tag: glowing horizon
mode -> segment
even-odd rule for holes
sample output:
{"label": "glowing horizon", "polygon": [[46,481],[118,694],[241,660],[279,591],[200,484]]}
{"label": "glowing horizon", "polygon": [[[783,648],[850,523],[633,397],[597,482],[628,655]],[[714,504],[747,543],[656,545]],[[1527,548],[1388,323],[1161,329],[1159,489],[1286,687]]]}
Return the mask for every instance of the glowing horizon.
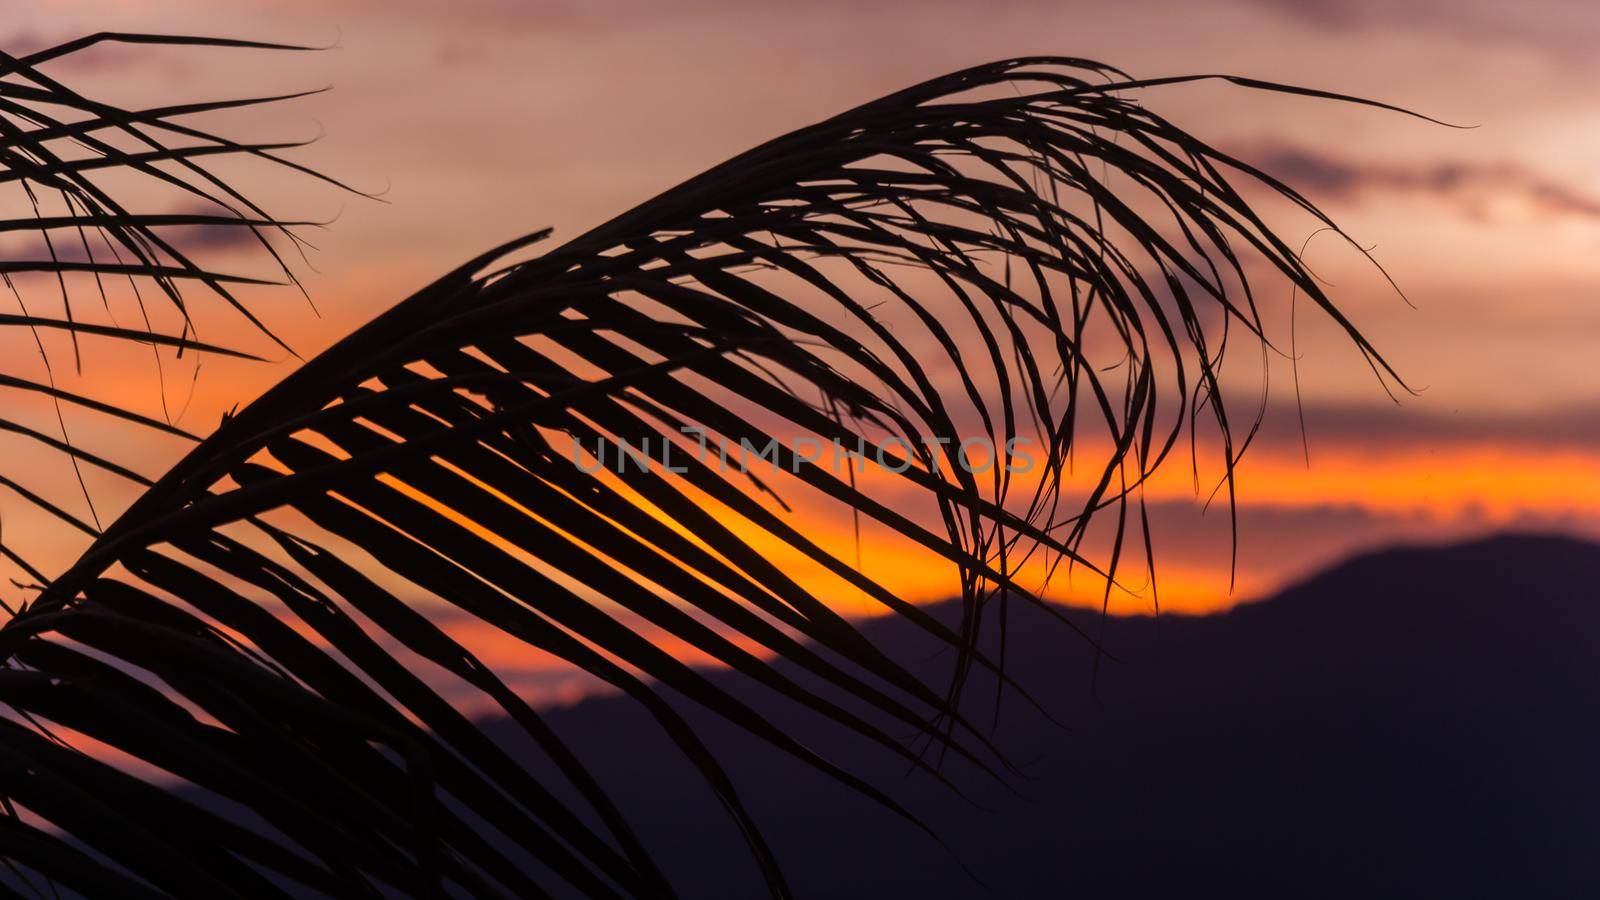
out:
{"label": "glowing horizon", "polygon": [[[1296,349],[1312,459],[1304,462],[1284,359],[1272,362],[1274,400],[1267,432],[1240,467],[1238,576],[1230,592],[1227,519],[1218,503],[1203,518],[1189,470],[1179,458],[1144,489],[1154,507],[1162,608],[1209,612],[1262,596],[1358,548],[1519,528],[1600,535],[1600,437],[1584,424],[1600,397],[1585,363],[1600,335],[1594,296],[1600,189],[1584,152],[1599,140],[1580,94],[1564,87],[1595,65],[1571,46],[1584,21],[1506,26],[1492,4],[1466,4],[1447,31],[1353,0],[1318,18],[1283,4],[1238,0],[1193,26],[1192,41],[1154,51],[1136,34],[1155,12],[1105,12],[1086,18],[1036,3],[991,12],[950,8],[940,32],[898,31],[893,50],[875,46],[887,22],[863,12],[844,30],[832,9],[795,12],[694,3],[675,23],[635,10],[653,26],[572,6],[492,4],[482,17],[439,19],[426,4],[319,3],[246,5],[228,19],[197,2],[83,3],[20,12],[0,43],[25,47],[100,28],[224,32],[342,47],[289,60],[114,48],[71,65],[72,82],[134,99],[185,91],[266,93],[334,82],[335,90],[269,109],[252,132],[328,136],[296,157],[369,189],[390,188],[380,204],[293,183],[267,185],[276,212],[332,220],[304,275],[322,319],[291,291],[262,292],[252,302],[305,357],[447,269],[512,235],[554,224],[559,241],[760,140],[926,76],[981,60],[1040,51],[1083,53],[1146,75],[1225,70],[1373,97],[1481,128],[1460,132],[1385,113],[1268,97],[1214,84],[1153,94],[1148,102],[1302,189],[1375,253],[1418,308],[1410,310],[1352,248],[1316,236],[1307,255],[1342,304],[1420,392],[1396,412],[1364,367],[1329,330],[1301,320]],[[173,363],[161,390],[145,358],[99,358],[82,374],[156,416],[164,400],[200,433],[294,365],[224,314],[202,321],[207,339],[237,342],[275,358],[266,364],[206,360],[189,397],[192,362]],[[927,603],[953,594],[953,571],[870,529],[862,535],[862,565],[910,599]],[[849,517],[797,501],[793,522],[845,559],[855,554]],[[82,540],[5,497],[6,531],[39,534],[65,562]],[[182,442],[139,438],[143,472],[157,475],[183,453]],[[854,614],[874,612],[818,576],[814,587]],[[71,419],[75,440],[110,440],[88,415]],[[95,485],[106,518],[131,496],[109,485]],[[1052,599],[1096,604],[1100,590],[1078,582]],[[683,60],[671,37],[689,35],[714,51]],[[1148,596],[1114,597],[1113,609],[1139,613]],[[1441,84],[1439,59],[1467,73]],[[968,24],[959,43],[946,38],[955,20]],[[1489,53],[1497,66],[1465,65]],[[73,484],[58,499],[80,504]]]}

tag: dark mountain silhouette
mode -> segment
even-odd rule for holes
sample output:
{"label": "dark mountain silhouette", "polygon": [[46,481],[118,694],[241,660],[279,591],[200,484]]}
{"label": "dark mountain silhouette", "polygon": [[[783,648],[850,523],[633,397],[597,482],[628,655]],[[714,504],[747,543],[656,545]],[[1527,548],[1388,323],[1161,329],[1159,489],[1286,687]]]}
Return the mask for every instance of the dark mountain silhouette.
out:
{"label": "dark mountain silhouette", "polygon": [[[797,717],[780,722],[793,735],[891,791],[934,828],[950,849],[870,802],[728,727],[698,716],[802,897],[1295,896],[1592,896],[1600,884],[1600,725],[1593,700],[1600,677],[1600,546],[1555,537],[1503,536],[1459,546],[1386,550],[1349,561],[1266,600],[1211,617],[1113,618],[1104,623],[1105,660],[1091,692],[1092,649],[1038,611],[1011,604],[1006,662],[1018,681],[1042,697],[1064,730],[1008,694],[997,740],[1029,774],[1018,799],[955,759],[945,767],[971,800],[963,800],[889,756]],[[550,714],[552,722],[615,794],[686,898],[745,897],[761,893],[760,877],[727,818],[652,724],[628,702],[601,698]],[[902,620],[867,625],[875,641],[935,678],[950,664]],[[968,689],[975,715],[986,723],[993,682],[975,678]],[[1094,613],[1070,614],[1091,633],[1103,627]]]}

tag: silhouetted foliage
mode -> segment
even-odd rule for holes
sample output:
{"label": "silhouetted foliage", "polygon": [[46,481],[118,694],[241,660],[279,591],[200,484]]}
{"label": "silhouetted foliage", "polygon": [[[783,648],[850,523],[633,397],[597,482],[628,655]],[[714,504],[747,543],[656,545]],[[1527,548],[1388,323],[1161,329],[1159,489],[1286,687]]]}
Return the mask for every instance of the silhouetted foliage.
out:
{"label": "silhouetted foliage", "polygon": [[[1230,417],[1217,381],[1230,331],[1266,341],[1251,277],[1294,288],[1340,325],[1382,375],[1394,374],[1330,302],[1292,248],[1264,225],[1235,182],[1260,186],[1334,226],[1295,191],[1181,130],[1134,99],[1144,89],[1191,79],[1140,80],[1087,60],[1040,58],[998,62],[934,79],[765,143],[548,252],[529,256],[538,233],[475,258],[377,317],[230,417],[101,533],[91,548],[0,631],[0,697],[15,713],[0,722],[0,793],[30,814],[1,819],[9,859],[88,894],[270,897],[279,893],[662,896],[673,892],[627,819],[533,707],[428,614],[445,608],[592,674],[645,707],[736,822],[776,897],[788,890],[757,823],[679,705],[692,702],[914,822],[883,785],[858,779],[776,727],[761,705],[791,703],[939,780],[938,758],[950,753],[1003,780],[1012,766],[962,708],[968,673],[1002,671],[1003,658],[977,651],[986,607],[1024,601],[1072,626],[1016,575],[1024,564],[1074,565],[1113,580],[1126,553],[1151,557],[1139,487],[1204,415],[1219,438],[1227,488],[1255,421]],[[60,189],[85,208],[74,220],[16,227],[101,229],[137,262],[92,265],[101,272],[147,276],[178,304],[177,278],[196,280],[227,300],[226,281],[181,258],[153,232],[168,220],[125,213],[87,185],[88,168],[146,166],[141,156],[103,148],[97,161],[52,162],[45,149],[63,126],[30,113],[43,102],[76,104],[94,125],[139,133],[195,106],[129,114],[74,96],[35,68],[73,46],[5,62],[6,175]],[[948,561],[964,612],[953,627],[914,606],[785,518],[778,488],[808,492]],[[957,652],[950,682],[929,685],[875,647],[778,559],[804,559]],[[538,747],[565,784],[549,785],[482,732],[437,686],[444,676],[481,694]],[[1043,450],[1033,479],[969,471],[956,447],[976,432],[999,446],[1032,437]],[[794,435],[905,458],[892,478],[864,478],[796,452]],[[199,224],[282,224],[196,168],[198,152],[151,146],[150,155],[180,162],[207,195],[239,209]],[[780,485],[762,471],[732,471],[689,450],[687,434],[772,450]],[[55,725],[167,771],[181,784],[146,779],[51,738]],[[575,452],[673,445],[672,466],[575,466]],[[750,690],[732,691],[662,648],[663,635],[729,667]],[[1082,497],[1061,486],[1071,453],[1097,476]],[[1086,551],[1091,519],[1112,522],[1103,554]],[[271,152],[182,129],[224,152]],[[186,335],[114,335],[198,347]],[[1246,86],[1327,98],[1320,92],[1240,80]]]}

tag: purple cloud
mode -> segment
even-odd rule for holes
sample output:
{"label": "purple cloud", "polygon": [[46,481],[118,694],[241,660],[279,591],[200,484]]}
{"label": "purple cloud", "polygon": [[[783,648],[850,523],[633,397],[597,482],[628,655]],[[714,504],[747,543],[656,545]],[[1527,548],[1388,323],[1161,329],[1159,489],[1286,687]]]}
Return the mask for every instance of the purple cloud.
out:
{"label": "purple cloud", "polygon": [[1313,201],[1358,199],[1372,192],[1411,192],[1427,194],[1464,205],[1476,215],[1483,215],[1486,201],[1495,196],[1515,198],[1540,213],[1600,219],[1600,197],[1576,189],[1511,161],[1486,163],[1445,161],[1409,163],[1359,162],[1285,144],[1272,144],[1236,154],[1259,168],[1307,194]]}

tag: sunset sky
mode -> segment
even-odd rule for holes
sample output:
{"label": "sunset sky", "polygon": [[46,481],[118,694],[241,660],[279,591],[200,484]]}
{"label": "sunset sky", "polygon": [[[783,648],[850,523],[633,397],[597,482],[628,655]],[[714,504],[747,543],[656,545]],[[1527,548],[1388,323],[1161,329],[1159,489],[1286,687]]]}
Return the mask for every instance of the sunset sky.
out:
{"label": "sunset sky", "polygon": [[[1229,593],[1227,516],[1215,508],[1202,516],[1186,473],[1153,484],[1163,606],[1190,611],[1217,609],[1260,595],[1358,548],[1516,528],[1600,535],[1600,213],[1599,19],[1587,3],[1420,2],[1241,0],[1217,3],[799,3],[359,2],[352,0],[233,2],[225,14],[202,0],[6,1],[0,44],[15,54],[98,30],[166,31],[338,46],[308,54],[105,47],[51,69],[77,89],[134,106],[332,86],[331,91],[254,112],[206,120],[235,136],[322,139],[293,157],[383,198],[375,202],[272,172],[251,175],[254,195],[278,215],[336,221],[307,235],[320,247],[300,271],[322,318],[289,290],[254,294],[255,309],[306,358],[439,274],[490,246],[547,225],[568,238],[753,144],[919,80],[970,64],[1037,53],[1090,57],[1144,76],[1215,72],[1288,82],[1384,100],[1466,128],[1215,84],[1151,91],[1146,104],[1296,186],[1334,216],[1395,277],[1413,309],[1352,249],[1324,236],[1311,240],[1305,258],[1418,394],[1395,406],[1357,355],[1325,322],[1301,321],[1298,341],[1310,460],[1307,466],[1288,382],[1276,368],[1267,430],[1240,470],[1239,580]],[[183,424],[200,431],[289,371],[294,362],[218,311],[202,338],[247,346],[279,361],[263,364],[205,361]],[[863,551],[872,574],[924,601],[948,595],[952,586],[892,544],[867,542]],[[160,392],[147,356],[89,362],[83,376],[157,412]],[[62,562],[80,545],[2,495],[7,537],[33,528]],[[145,474],[159,474],[183,446],[153,441],[135,448]],[[798,506],[808,529],[844,538],[849,519]],[[192,373],[188,359],[165,370],[169,402],[182,407]],[[1285,237],[1305,241],[1315,229],[1302,220],[1284,226]],[[83,420],[74,437],[95,441],[95,424]]]}

